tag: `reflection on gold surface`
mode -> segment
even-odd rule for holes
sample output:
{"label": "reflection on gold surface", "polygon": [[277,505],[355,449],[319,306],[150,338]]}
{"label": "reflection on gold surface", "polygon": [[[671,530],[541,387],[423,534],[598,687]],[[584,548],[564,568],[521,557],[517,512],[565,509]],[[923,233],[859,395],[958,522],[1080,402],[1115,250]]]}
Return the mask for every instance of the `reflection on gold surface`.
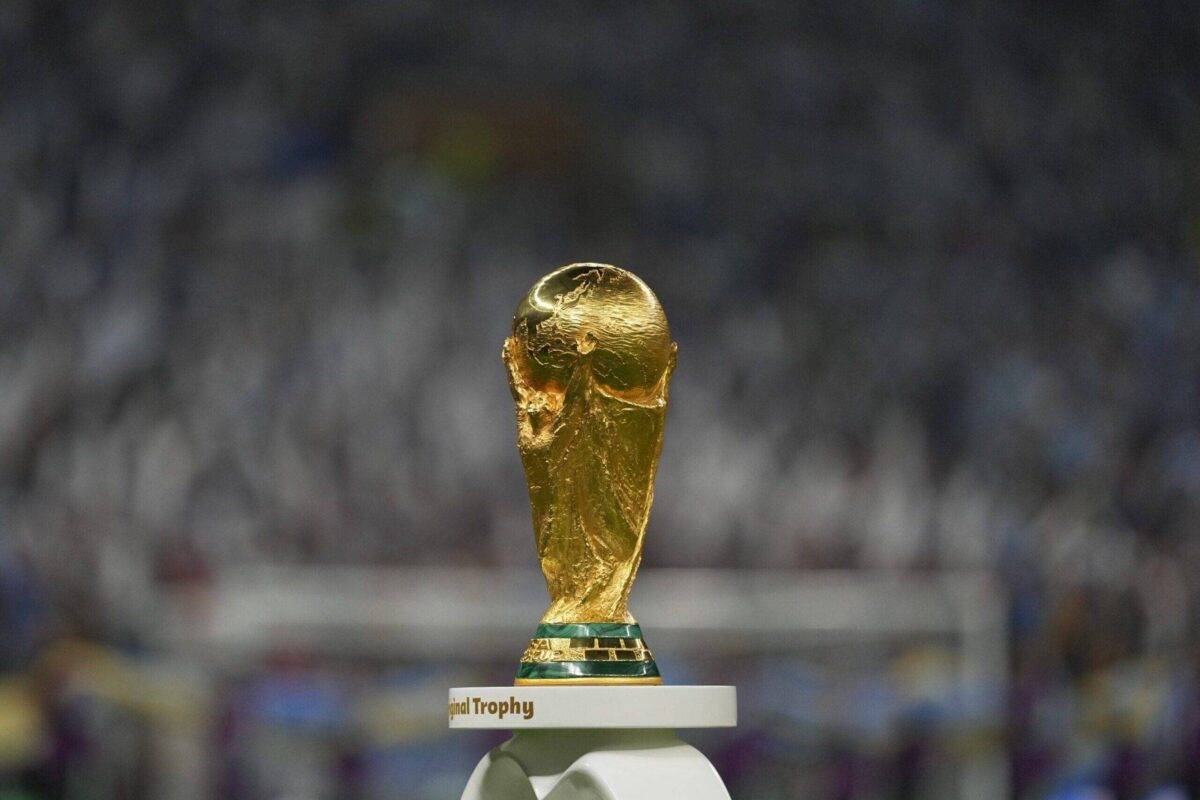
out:
{"label": "reflection on gold surface", "polygon": [[634,622],[626,604],[640,560],[662,440],[669,385],[676,353],[661,305],[649,287],[628,271],[601,264],[574,264],[554,271],[537,282],[519,306],[503,354],[516,406],[519,448],[528,483],[539,559],[552,600],[542,622]]}

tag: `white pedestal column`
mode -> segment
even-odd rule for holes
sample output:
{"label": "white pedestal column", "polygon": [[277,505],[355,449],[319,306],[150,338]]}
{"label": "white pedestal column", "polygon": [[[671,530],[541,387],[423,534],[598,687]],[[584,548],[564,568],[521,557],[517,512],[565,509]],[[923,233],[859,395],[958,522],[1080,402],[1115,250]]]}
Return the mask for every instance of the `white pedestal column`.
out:
{"label": "white pedestal column", "polygon": [[729,800],[729,795],[714,768],[699,751],[676,738],[675,728],[730,727],[736,724],[736,689],[725,686],[668,687],[662,686],[536,686],[532,687],[482,687],[451,689],[449,704],[450,728],[514,729],[514,737],[485,756],[473,772],[462,796],[463,800],[655,800],[682,792],[688,800]]}

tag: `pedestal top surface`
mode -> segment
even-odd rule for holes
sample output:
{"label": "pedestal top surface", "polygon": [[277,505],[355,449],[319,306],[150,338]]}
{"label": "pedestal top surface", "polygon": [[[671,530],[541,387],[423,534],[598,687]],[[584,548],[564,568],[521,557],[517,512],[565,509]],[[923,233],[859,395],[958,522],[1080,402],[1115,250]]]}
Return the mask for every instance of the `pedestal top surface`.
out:
{"label": "pedestal top surface", "polygon": [[453,688],[449,690],[449,727],[457,729],[616,729],[651,728],[668,729],[734,727],[736,723],[736,687],[730,686],[518,686]]}

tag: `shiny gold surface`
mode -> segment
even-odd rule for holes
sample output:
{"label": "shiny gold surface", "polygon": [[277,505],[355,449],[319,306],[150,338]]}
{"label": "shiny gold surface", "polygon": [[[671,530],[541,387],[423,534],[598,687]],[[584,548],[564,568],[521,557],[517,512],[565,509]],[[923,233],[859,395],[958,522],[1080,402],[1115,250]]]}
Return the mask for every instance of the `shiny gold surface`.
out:
{"label": "shiny gold surface", "polygon": [[503,354],[516,407],[518,446],[527,476],[539,559],[552,600],[542,622],[634,622],[626,604],[640,560],[661,447],[669,384],[676,353],[662,308],[651,289],[629,271],[602,264],[572,264],[539,279],[519,306]]}

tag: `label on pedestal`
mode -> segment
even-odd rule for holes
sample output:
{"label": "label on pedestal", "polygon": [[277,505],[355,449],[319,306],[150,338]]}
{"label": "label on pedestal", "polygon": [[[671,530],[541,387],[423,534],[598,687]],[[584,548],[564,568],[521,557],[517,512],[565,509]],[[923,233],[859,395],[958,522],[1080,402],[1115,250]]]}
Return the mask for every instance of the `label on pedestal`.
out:
{"label": "label on pedestal", "polygon": [[473,729],[557,729],[648,728],[667,729],[732,727],[736,726],[736,688],[732,686],[617,686],[522,686],[453,688],[449,692],[448,715],[450,728]]}

